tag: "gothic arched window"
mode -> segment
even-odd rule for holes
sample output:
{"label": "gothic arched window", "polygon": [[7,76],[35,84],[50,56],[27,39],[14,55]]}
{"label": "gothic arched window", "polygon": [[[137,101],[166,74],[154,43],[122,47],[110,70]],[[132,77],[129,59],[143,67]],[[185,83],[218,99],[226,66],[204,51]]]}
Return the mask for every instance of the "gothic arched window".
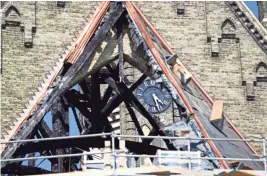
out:
{"label": "gothic arched window", "polygon": [[260,62],[256,67],[256,78],[258,82],[267,82],[267,64],[263,62]]}
{"label": "gothic arched window", "polygon": [[16,7],[12,5],[5,11],[5,20],[7,24],[19,24],[20,22],[20,13]]}
{"label": "gothic arched window", "polygon": [[230,19],[226,19],[222,24],[221,28],[222,34],[222,38],[229,38],[233,39],[237,37],[235,36],[236,30],[236,28],[234,24]]}

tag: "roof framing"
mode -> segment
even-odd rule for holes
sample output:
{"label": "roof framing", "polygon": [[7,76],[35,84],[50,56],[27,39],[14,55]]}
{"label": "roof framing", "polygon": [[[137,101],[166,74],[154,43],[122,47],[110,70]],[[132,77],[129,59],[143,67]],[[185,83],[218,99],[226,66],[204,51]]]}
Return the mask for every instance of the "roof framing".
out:
{"label": "roof framing", "polygon": [[[107,11],[110,7],[110,2],[105,2],[101,4],[92,23],[87,27],[82,36],[76,43],[75,46],[66,57],[65,61],[73,64],[64,75],[59,75],[63,72],[57,72],[51,80],[49,85],[52,85],[57,76],[62,76],[62,78],[53,90],[53,91],[49,93],[48,97],[42,105],[31,115],[38,102],[33,105],[32,109],[24,120],[25,124],[19,124],[19,125],[7,140],[17,140],[24,139],[31,134],[31,130],[19,130],[25,125],[33,130],[33,129],[42,119],[49,110],[52,105],[57,102],[59,97],[63,95],[67,90],[88,76],[87,67],[88,69],[92,61],[92,54],[100,43],[103,41],[108,32],[114,25],[125,10],[125,8],[131,19],[136,25],[142,36],[144,43],[147,47],[147,52],[151,53],[151,58],[154,58],[157,64],[163,72],[163,76],[165,76],[170,87],[173,87],[176,93],[186,107],[187,111],[194,119],[205,138],[211,138],[208,132],[192,106],[192,103],[185,94],[183,89],[181,88],[181,84],[166,64],[162,58],[162,53],[160,53],[153,42],[147,29],[150,29],[155,37],[160,41],[160,45],[169,52],[170,55],[175,55],[175,53],[166,43],[153,26],[133,3],[128,1],[122,4],[118,3],[114,10],[106,20],[104,17]],[[7,145],[2,153],[2,158],[10,158],[16,151],[16,150],[21,144],[15,143]],[[197,81],[193,75],[191,79],[193,83],[200,91],[209,103],[213,104],[213,100],[208,95]],[[212,140],[207,140],[216,157],[223,158],[222,152]],[[238,136],[243,139],[243,137],[229,120],[224,116],[227,122]],[[220,163],[225,169],[229,169],[229,164],[225,161],[220,160]],[[252,147],[246,142],[246,146],[250,149],[252,153],[256,154]],[[44,95],[49,90],[45,90],[39,99],[40,102]],[[185,70],[186,68],[181,62],[181,65]],[[102,25],[99,29],[99,27],[102,22]],[[99,32],[95,33],[97,29]]]}

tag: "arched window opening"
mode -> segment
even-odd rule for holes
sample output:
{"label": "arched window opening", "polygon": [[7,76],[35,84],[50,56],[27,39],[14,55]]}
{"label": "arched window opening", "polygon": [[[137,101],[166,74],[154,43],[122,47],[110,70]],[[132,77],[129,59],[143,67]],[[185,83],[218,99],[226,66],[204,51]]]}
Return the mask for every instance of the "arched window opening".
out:
{"label": "arched window opening", "polygon": [[16,7],[12,5],[6,10],[5,15],[5,21],[9,24],[19,24],[20,22],[20,13]]}
{"label": "arched window opening", "polygon": [[256,72],[258,72],[260,68],[264,68],[267,72],[267,64],[263,62],[260,62],[256,67]]}
{"label": "arched window opening", "polygon": [[235,25],[234,24],[231,20],[227,19],[222,23],[221,29],[222,33],[222,38],[224,38],[235,39],[236,37],[235,33],[236,31]]}
{"label": "arched window opening", "polygon": [[267,82],[267,64],[263,62],[260,62],[256,67],[256,76],[257,82]]}

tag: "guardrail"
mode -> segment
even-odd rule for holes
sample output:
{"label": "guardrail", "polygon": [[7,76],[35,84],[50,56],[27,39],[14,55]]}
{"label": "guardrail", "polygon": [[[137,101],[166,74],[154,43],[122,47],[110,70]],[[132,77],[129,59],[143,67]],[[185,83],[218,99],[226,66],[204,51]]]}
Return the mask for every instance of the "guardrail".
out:
{"label": "guardrail", "polygon": [[[65,157],[84,156],[92,155],[97,154],[111,154],[112,160],[112,164],[113,174],[116,175],[116,171],[117,167],[116,164],[117,158],[122,157],[138,157],[143,158],[141,157],[158,158],[173,158],[191,160],[197,159],[204,160],[222,160],[231,161],[236,160],[241,161],[245,161],[264,162],[264,170],[267,175],[267,168],[266,147],[267,141],[265,137],[255,140],[239,139],[217,138],[197,138],[181,137],[159,136],[150,136],[128,135],[118,135],[114,133],[104,133],[85,135],[78,136],[74,136],[56,137],[50,138],[32,139],[12,141],[1,141],[0,144],[21,143],[33,142],[46,141],[50,141],[68,139],[86,138],[95,137],[104,137],[111,136],[111,147],[112,145],[111,151],[93,152],[86,152],[75,154],[54,155],[52,156],[41,156],[24,158],[20,158],[0,159],[0,162],[12,162],[29,160],[42,159],[61,158]],[[188,140],[188,147],[187,149],[189,153],[191,151],[190,146],[190,141],[197,140],[203,140],[224,141],[247,142],[251,142],[262,143],[263,152],[262,157],[258,159],[244,158],[228,158],[206,157],[186,157],[168,156],[148,155],[122,154],[118,154],[119,152],[115,148],[115,141],[116,137],[117,139],[128,138],[151,139],[165,139]],[[189,170],[191,170],[191,164],[189,164]]]}

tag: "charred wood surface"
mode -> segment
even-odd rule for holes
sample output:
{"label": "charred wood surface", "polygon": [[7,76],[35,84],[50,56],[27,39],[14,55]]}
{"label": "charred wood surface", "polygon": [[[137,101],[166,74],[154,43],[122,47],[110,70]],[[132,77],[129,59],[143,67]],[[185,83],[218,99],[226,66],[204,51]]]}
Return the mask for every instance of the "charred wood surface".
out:
{"label": "charred wood surface", "polygon": [[1,169],[1,174],[7,174],[12,175],[10,174],[19,175],[28,175],[43,174],[47,174],[52,173],[52,172],[41,168],[29,166],[20,165],[16,164],[9,164],[7,165]]}
{"label": "charred wood surface", "polygon": [[23,146],[20,147],[16,152],[17,155],[21,155],[34,152],[40,152],[48,150],[65,149],[71,148],[73,147],[77,147],[83,150],[88,150],[89,147],[93,147],[100,148],[104,147],[104,139],[100,137],[94,137],[88,138],[90,137],[86,138],[82,138],[70,139],[66,139],[50,141],[43,141],[32,143],[28,143],[27,145]]}
{"label": "charred wood surface", "polygon": [[[64,98],[61,98],[60,101],[53,106],[52,106],[51,110],[52,118],[52,127],[54,135],[54,136],[58,137],[67,136],[69,135],[69,119],[68,106],[64,100]],[[60,173],[65,171],[65,169],[63,165],[64,163],[64,158],[60,158],[56,159],[53,159],[51,163],[51,168],[52,172],[58,172]],[[63,149],[58,149],[56,150],[55,151],[56,155],[59,155],[66,154],[65,150]]]}
{"label": "charred wood surface", "polygon": [[101,133],[102,131],[103,126],[102,128],[101,122],[103,122],[102,118],[104,118],[100,115],[101,113],[101,108],[100,110],[101,100],[100,86],[99,77],[99,72],[97,72],[92,75],[91,76],[92,82],[93,84],[91,86],[91,101],[93,102],[92,105],[91,111],[92,117],[91,115],[92,125],[92,133]]}

